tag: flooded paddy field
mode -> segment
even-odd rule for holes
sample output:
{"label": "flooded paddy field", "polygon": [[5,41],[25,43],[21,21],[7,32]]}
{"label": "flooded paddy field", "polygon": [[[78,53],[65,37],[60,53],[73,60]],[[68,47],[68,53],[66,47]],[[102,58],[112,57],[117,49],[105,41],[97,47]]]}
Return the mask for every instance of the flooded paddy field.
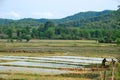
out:
{"label": "flooded paddy field", "polygon": [[[72,56],[40,56],[36,57],[24,56],[2,56],[1,54],[0,59],[0,80],[93,80],[93,78],[99,78],[100,74],[98,71],[92,71],[93,64],[95,66],[100,66],[104,58],[96,57],[90,57]],[[111,61],[112,58],[107,58],[106,57],[107,61]],[[115,58],[114,60],[116,60]]]}
{"label": "flooded paddy field", "polygon": [[112,44],[99,44],[99,45],[94,41],[76,41],[66,40],[68,41],[62,40],[64,41],[55,40],[51,41],[47,40],[46,41],[42,40],[38,40],[38,43],[36,40],[34,43],[34,41],[26,43],[16,43],[18,42],[11,43],[1,42],[0,45],[0,80],[95,80],[93,79],[99,80],[101,74],[103,74],[103,71],[92,71],[91,72],[92,68],[97,68],[101,65],[103,58],[107,58],[107,61],[111,61],[111,59],[118,56],[120,52],[120,47],[117,46]]}
{"label": "flooded paddy field", "polygon": [[[70,73],[73,71],[63,70],[61,69],[64,68],[77,68],[79,69],[86,68],[86,66],[88,66],[92,64],[100,65],[103,59],[103,58],[87,57],[70,56],[55,56],[39,57],[35,57],[19,56],[0,56],[0,61],[1,59],[0,66],[0,72],[14,71],[19,73],[20,71],[20,73],[27,72],[41,74],[52,74],[50,75],[59,74],[66,73]],[[111,58],[107,58],[107,61],[111,61]],[[4,60],[7,60],[7,62],[4,62]]]}

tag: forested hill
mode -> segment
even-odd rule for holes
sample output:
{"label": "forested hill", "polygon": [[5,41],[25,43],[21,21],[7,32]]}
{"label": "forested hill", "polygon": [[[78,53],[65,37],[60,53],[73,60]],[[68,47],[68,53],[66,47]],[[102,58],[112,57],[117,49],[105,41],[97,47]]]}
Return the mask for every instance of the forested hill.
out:
{"label": "forested hill", "polygon": [[96,39],[100,42],[116,42],[118,39],[120,42],[120,9],[119,9],[115,11],[113,11],[107,10],[99,12],[95,12],[91,11],[87,12],[81,12],[77,14],[60,19],[37,19],[27,18],[18,20],[6,19],[0,19],[0,38],[5,39],[9,39],[11,42],[13,39],[17,39],[17,41],[22,41],[22,39],[26,39],[28,41],[31,39],[91,39],[89,40],[93,39],[96,40]]}
{"label": "forested hill", "polygon": [[[78,20],[83,20],[92,18],[104,15],[109,14],[113,12],[112,10],[104,10],[106,11],[97,12],[93,11],[83,12],[78,13],[71,16],[66,17],[61,19],[43,19],[45,18],[41,19],[37,19],[27,18],[18,20],[6,19],[0,19],[0,24],[7,24],[12,23],[25,24],[25,25],[29,23],[30,24],[34,25],[39,24],[43,24],[48,21],[50,21],[54,22],[54,23],[59,25],[59,24],[63,23],[64,26],[66,24],[67,27],[68,22],[74,21],[73,22],[77,21],[78,23]],[[73,26],[74,28],[74,25],[70,25]],[[76,25],[79,26],[81,25]]]}
{"label": "forested hill", "polygon": [[86,18],[85,16],[82,20],[81,18],[77,20],[69,20],[62,22],[64,23],[59,24],[59,26],[62,26],[67,27],[65,26],[70,27],[74,27],[72,26],[76,27],[91,28],[109,28],[107,27],[112,28],[118,27],[116,25],[116,18],[120,17],[118,16],[119,12],[119,10],[116,11],[108,11],[98,12],[95,14],[94,12],[95,15],[94,16],[90,16]]}
{"label": "forested hill", "polygon": [[93,11],[83,12],[78,13],[71,16],[66,17],[61,19],[60,21],[62,22],[66,22],[73,21],[86,19],[93,18],[99,16],[108,14],[114,11],[110,10],[103,10],[105,11],[97,12]]}

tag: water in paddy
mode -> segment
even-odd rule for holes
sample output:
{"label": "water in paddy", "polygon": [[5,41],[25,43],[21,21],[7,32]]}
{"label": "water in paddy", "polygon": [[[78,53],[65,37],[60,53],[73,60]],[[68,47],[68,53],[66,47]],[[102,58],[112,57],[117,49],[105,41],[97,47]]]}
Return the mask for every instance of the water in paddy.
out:
{"label": "water in paddy", "polygon": [[[103,59],[104,58],[97,58],[89,57],[85,57],[69,56],[56,56],[40,57],[34,57],[18,56],[0,56],[0,60],[8,60],[11,62],[1,62],[0,65],[0,71],[4,70],[8,71],[6,70],[15,70],[20,71],[24,70],[36,72],[46,73],[50,73],[52,70],[53,74],[55,74],[66,73],[67,71],[62,70],[62,71],[57,69],[62,68],[83,68],[87,65],[94,64],[101,64],[101,63]],[[112,59],[108,58],[106,59],[109,61]],[[30,68],[24,69],[26,68],[24,67],[32,67]],[[15,67],[16,66],[18,67]],[[33,67],[35,68],[32,68]]]}

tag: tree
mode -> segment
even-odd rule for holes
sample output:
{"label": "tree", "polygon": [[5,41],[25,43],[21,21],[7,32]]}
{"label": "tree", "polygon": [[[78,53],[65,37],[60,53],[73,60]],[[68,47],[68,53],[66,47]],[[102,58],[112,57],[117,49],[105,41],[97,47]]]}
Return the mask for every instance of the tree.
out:
{"label": "tree", "polygon": [[116,44],[119,45],[120,45],[120,38],[117,38],[116,40]]}
{"label": "tree", "polygon": [[49,39],[53,39],[55,35],[55,29],[53,28],[48,28],[45,33],[46,37]]}
{"label": "tree", "polygon": [[120,5],[118,5],[119,10],[120,9]]}
{"label": "tree", "polygon": [[44,28],[46,30],[51,27],[55,27],[54,23],[50,21],[49,21],[45,23]]}
{"label": "tree", "polygon": [[17,41],[23,42],[22,41],[22,34],[21,30],[18,29],[16,32],[17,36]]}
{"label": "tree", "polygon": [[55,26],[53,22],[47,21],[49,22],[46,22],[44,27],[45,37],[49,39],[52,39],[54,37],[55,31]]}
{"label": "tree", "polygon": [[7,32],[5,33],[7,34],[9,39],[8,38],[8,42],[13,42],[13,29],[12,28],[8,28]]}
{"label": "tree", "polygon": [[25,36],[26,42],[29,42],[31,40],[31,36],[29,35],[27,35]]}

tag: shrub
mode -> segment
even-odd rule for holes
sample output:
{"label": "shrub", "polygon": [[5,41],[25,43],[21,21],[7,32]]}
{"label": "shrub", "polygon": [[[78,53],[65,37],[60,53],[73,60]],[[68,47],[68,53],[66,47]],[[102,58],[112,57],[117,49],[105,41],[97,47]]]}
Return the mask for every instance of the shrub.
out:
{"label": "shrub", "polygon": [[120,38],[117,38],[116,40],[116,44],[119,45],[120,45]]}

